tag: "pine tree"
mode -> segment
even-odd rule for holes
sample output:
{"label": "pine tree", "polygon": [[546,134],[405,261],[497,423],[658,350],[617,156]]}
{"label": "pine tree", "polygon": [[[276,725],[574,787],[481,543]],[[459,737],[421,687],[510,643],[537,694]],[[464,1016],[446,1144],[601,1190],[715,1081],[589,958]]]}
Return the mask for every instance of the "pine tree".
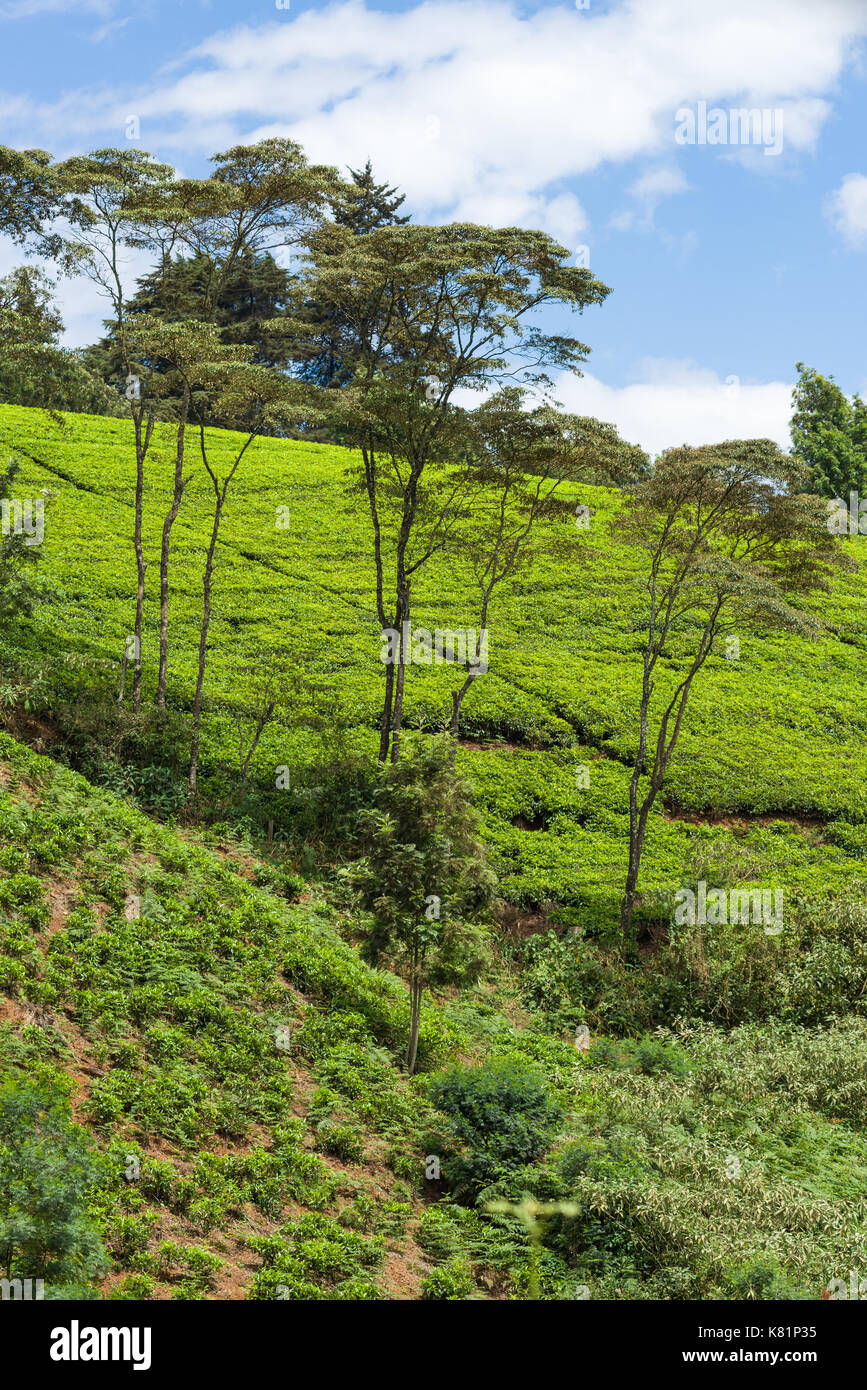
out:
{"label": "pine tree", "polygon": [[[257,255],[248,249],[239,256],[218,300],[215,319],[224,343],[252,347],[252,362],[285,371],[290,367],[290,351],[285,338],[266,325],[285,314],[292,278],[289,272],[281,268],[270,254]],[[138,316],[151,316],[168,323],[203,319],[206,309],[208,267],[204,255],[187,257],[176,257],[141,278],[126,310],[131,325]],[[85,352],[85,361],[121,391],[126,373],[117,333],[110,330],[107,336]],[[171,395],[163,398],[163,413],[169,413],[174,403]],[[143,363],[144,368],[160,371],[156,363]],[[207,423],[228,423],[214,418]]]}
{"label": "pine tree", "polygon": [[409,215],[399,216],[398,211],[405,201],[405,195],[397,194],[397,189],[386,184],[377,184],[374,178],[371,162],[368,158],[363,171],[349,170],[352,182],[333,205],[334,217],[338,224],[349,227],[358,235],[365,235],[379,227],[387,225],[406,225],[410,220]]}
{"label": "pine tree", "polygon": [[[298,316],[308,325],[319,326],[319,335],[306,334],[307,343],[311,344],[297,368],[297,373],[302,379],[322,387],[341,387],[351,380],[353,372],[350,363],[354,339],[348,324],[333,305],[324,310],[308,300],[298,309]],[[406,225],[411,220],[409,215],[398,215],[406,197],[388,184],[377,184],[369,158],[363,170],[348,169],[352,182],[345,184],[331,204],[335,223],[348,228],[357,236],[366,236],[379,228],[390,225]],[[327,437],[337,439],[333,433]]]}

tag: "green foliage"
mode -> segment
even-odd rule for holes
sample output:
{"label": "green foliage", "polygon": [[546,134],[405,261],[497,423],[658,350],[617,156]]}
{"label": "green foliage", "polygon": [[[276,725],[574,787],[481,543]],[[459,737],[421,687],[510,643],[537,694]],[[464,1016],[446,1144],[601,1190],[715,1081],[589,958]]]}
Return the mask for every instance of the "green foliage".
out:
{"label": "green foliage", "polygon": [[[642,599],[628,547],[612,524],[623,504],[618,493],[574,485],[563,494],[592,507],[592,525],[583,535],[580,566],[540,555],[498,611],[491,635],[497,665],[475,684],[461,724],[463,744],[458,749],[457,774],[471,783],[499,893],[523,912],[558,902],[592,936],[614,929],[625,862],[629,773],[640,684],[634,661],[634,615]],[[220,551],[222,603],[212,622],[201,754],[203,795],[234,808],[238,735],[233,712],[250,700],[240,673],[264,640],[288,666],[299,662],[311,689],[263,735],[250,770],[250,794],[242,810],[263,839],[269,823],[299,859],[308,843],[319,864],[335,843],[349,847],[357,810],[370,802],[382,677],[379,638],[363,615],[375,601],[365,562],[364,517],[342,493],[350,452],[320,445],[263,440],[253,446],[254,467],[224,519]],[[840,888],[865,874],[863,849],[843,830],[826,837],[815,822],[859,826],[866,816],[861,664],[867,637],[860,575],[835,579],[831,592],[801,601],[805,613],[819,612],[828,625],[815,640],[768,629],[742,641],[739,661],[711,656],[695,693],[667,778],[666,805],[651,812],[643,864],[645,892],[688,884],[696,850],[736,851],[744,862],[743,883],[783,881],[790,889]],[[38,608],[32,632],[10,639],[3,658],[29,684],[33,669],[44,672],[40,710],[65,725],[70,760],[91,778],[119,778],[117,763],[177,771],[178,750],[189,736],[182,708],[174,712],[181,736],[141,741],[103,724],[107,706],[116,703],[120,658],[129,624],[129,565],[115,538],[127,534],[131,423],[69,416],[63,430],[36,412],[0,406],[0,435],[27,450],[16,487],[32,497],[48,487],[62,490],[62,505],[51,506],[42,573],[59,592],[51,605]],[[415,621],[430,629],[472,625],[472,578],[461,559],[451,556],[447,570],[434,567],[414,591]],[[174,598],[170,682],[179,704],[189,710],[194,696],[198,592],[183,585]],[[429,728],[444,722],[457,676],[448,664],[408,669],[404,723]],[[177,572],[200,562],[207,513],[202,478],[189,484],[190,510],[176,522]],[[172,438],[158,425],[146,487],[153,501],[171,486]],[[339,600],[323,637],[321,605],[302,578],[314,569]],[[238,448],[237,435],[216,431],[208,446],[221,468]],[[144,540],[147,559],[157,561],[160,531],[147,506]],[[156,651],[158,615],[146,606],[145,653]],[[284,500],[294,520],[289,530],[275,527],[274,496]],[[284,763],[292,768],[291,789],[276,791],[274,769]],[[114,761],[101,773],[94,752],[104,737]],[[148,706],[156,671],[146,654],[143,705]],[[666,660],[682,670],[687,650],[678,640]],[[334,549],[331,517],[341,517],[341,544]],[[101,714],[88,724],[83,717],[97,696]],[[576,768],[589,768],[588,787],[576,786]],[[91,562],[82,559],[80,535],[88,534]],[[544,632],[544,640],[527,645],[527,632]],[[845,542],[857,556],[863,538]]]}
{"label": "green foliage", "polygon": [[[268,253],[258,256],[246,249],[238,256],[219,291],[214,318],[221,331],[222,341],[252,347],[254,363],[285,369],[288,365],[285,342],[267,324],[284,312],[289,294],[290,276]],[[188,257],[178,256],[142,277],[125,306],[126,315],[134,320],[137,315],[148,315],[169,321],[183,319],[200,320],[208,316],[208,285],[214,269],[206,255],[201,252]],[[121,394],[127,371],[115,321],[106,321],[107,337],[82,353],[83,361]],[[180,396],[171,393],[161,396],[161,411],[168,419],[180,406]],[[211,413],[207,423],[217,425],[228,423]],[[166,367],[158,365],[155,370],[163,373]]]}
{"label": "green foliage", "polygon": [[[482,847],[476,835],[478,819],[472,808],[470,789],[451,775],[447,744],[428,743],[383,772],[374,794],[376,808],[359,814],[365,857],[356,877],[364,906],[374,914],[374,923],[367,940],[367,951],[374,960],[396,947],[403,952],[426,951],[440,943],[450,922],[481,917],[491,906],[495,879],[483,862]],[[427,909],[431,894],[438,898],[435,914]]]}
{"label": "green foliage", "polygon": [[[212,1296],[218,1281],[159,1256],[158,1214],[178,1244],[201,1246],[298,1209],[355,1212],[337,1224],[344,1234],[389,1235],[387,1223],[354,1195],[381,1179],[374,1167],[344,1175],[313,1152],[319,1122],[348,1129],[372,1160],[380,1153],[425,1201],[418,1239],[429,1258],[476,1270],[481,1288],[520,1298],[530,1289],[527,1239],[514,1219],[441,1200],[423,1180],[425,1153],[440,1153],[449,1186],[479,1154],[483,1170],[461,1194],[579,1204],[580,1218],[550,1219],[537,1269],[543,1298],[570,1298],[585,1284],[594,1299],[818,1296],[830,1277],[863,1263],[865,924],[858,885],[864,878],[863,579],[853,572],[803,608],[830,623],[815,641],[767,628],[742,644],[740,663],[711,658],[671,768],[668,798],[649,818],[641,958],[623,963],[607,947],[624,867],[625,807],[637,686],[632,674],[637,592],[627,550],[611,523],[623,502],[601,487],[574,493],[593,508],[580,570],[538,557],[497,617],[498,667],[477,683],[458,751],[458,776],[471,782],[483,839],[505,898],[503,963],[492,961],[485,989],[423,1004],[418,1056],[424,1069],[494,1057],[537,1068],[559,1119],[535,1129],[533,1109],[504,1125],[504,1154],[485,1149],[485,1098],[436,1119],[422,1083],[409,1084],[396,1065],[410,1022],[405,985],[358,955],[366,931],[341,877],[306,893],[294,869],[357,853],[357,811],[376,806],[375,727],[382,674],[358,511],[347,504],[334,542],[346,452],[266,441],[220,544],[225,600],[212,631],[213,702],[204,711],[204,784],[216,825],[210,852],[4,738],[0,830],[0,979],[10,1010],[1,1030],[4,1070],[53,1076],[88,1055],[83,1116],[117,1160],[91,1202],[129,1296]],[[49,673],[37,714],[65,720],[71,759],[93,758],[87,772],[166,815],[183,714],[175,732],[108,724],[128,614],[128,572],[115,541],[128,523],[127,423],[71,418],[63,431],[34,412],[1,408],[0,428],[28,451],[20,478],[30,494],[65,479],[43,566],[59,592],[4,650],[4,680],[29,682],[31,670]],[[264,640],[302,666],[315,691],[262,736],[246,799],[234,799],[239,658]],[[372,1263],[304,1247],[334,1232],[280,1237],[283,1278],[257,1273],[258,1297],[372,1297]],[[785,930],[774,938],[755,925],[686,929],[673,923],[672,890],[703,878],[716,886],[779,885],[786,889]],[[419,623],[467,623],[469,579],[457,564],[418,583]],[[448,708],[455,673],[437,667],[407,673],[407,722],[430,730]],[[179,584],[170,674],[181,703],[192,703],[195,595]],[[178,578],[203,541],[194,479],[190,512],[177,531]],[[137,1136],[156,1140],[173,1159],[143,1157],[138,1183],[122,1176]],[[321,598],[295,576],[315,572],[338,598],[323,634]],[[169,436],[160,434],[150,487],[170,483]],[[279,490],[298,525],[276,530],[272,502]],[[258,863],[269,818],[275,822],[278,853]],[[276,1029],[298,1021],[288,1055],[274,1044]],[[291,765],[292,790],[274,790],[274,767]],[[682,670],[688,648],[676,641],[664,661]],[[589,1057],[574,1046],[576,1027],[591,1028]],[[141,918],[126,920],[127,894],[141,897]],[[228,457],[237,440],[215,435],[217,456]],[[298,1072],[321,1094],[311,1111]]]}
{"label": "green foliage", "polygon": [[606,1066],[625,1069],[647,1075],[666,1073],[676,1076],[684,1076],[690,1071],[690,1064],[682,1048],[670,1039],[655,1037],[646,1037],[636,1040],[614,1041],[604,1037],[595,1041],[589,1049],[589,1061]]}
{"label": "green foliage", "polygon": [[0,506],[3,524],[0,534],[0,622],[6,624],[25,615],[32,610],[37,594],[33,571],[38,562],[44,524],[45,496],[22,498],[20,483],[16,482],[21,461],[12,458],[0,462]]}
{"label": "green foliage", "polygon": [[363,1142],[359,1128],[350,1124],[343,1124],[327,1118],[317,1126],[317,1141],[323,1151],[336,1157],[347,1163],[362,1163],[364,1158]]}
{"label": "green foliage", "polygon": [[422,1298],[427,1300],[448,1301],[461,1301],[470,1298],[477,1290],[471,1267],[467,1262],[459,1258],[452,1258],[443,1267],[433,1270],[422,1282]]}
{"label": "green foliage", "polygon": [[253,1237],[251,1247],[261,1256],[262,1264],[254,1277],[249,1296],[255,1300],[275,1299],[284,1300],[336,1299],[369,1300],[379,1297],[371,1276],[382,1257],[383,1247],[380,1237],[367,1238],[346,1229],[331,1218],[323,1215],[306,1215],[296,1222],[290,1222],[273,1236]]}
{"label": "green foliage", "polygon": [[773,1260],[768,1260],[738,1268],[726,1270],[723,1276],[723,1286],[725,1297],[740,1301],[804,1301],[812,1299],[815,1295],[796,1286]]}
{"label": "green foliage", "polygon": [[359,814],[364,857],[355,876],[363,905],[372,912],[372,923],[365,940],[365,955],[374,962],[388,957],[409,982],[411,1010],[408,1067],[414,1070],[422,991],[425,987],[469,982],[478,978],[487,958],[481,933],[468,924],[489,911],[496,879],[484,862],[481,844],[476,837],[477,818],[471,806],[469,789],[452,774],[447,744],[432,743],[384,771],[374,794],[377,807]]}
{"label": "green foliage", "polygon": [[450,1135],[464,1146],[448,1163],[450,1188],[460,1196],[473,1196],[502,1175],[526,1166],[546,1150],[563,1118],[563,1110],[551,1094],[540,1069],[521,1060],[505,1057],[493,1059],[475,1068],[456,1067],[432,1080],[429,1092],[435,1106],[447,1116]]}
{"label": "green foliage", "polygon": [[88,1198],[101,1176],[100,1165],[85,1131],[71,1120],[66,1094],[58,1088],[9,1080],[0,1085],[0,1265],[6,1278],[44,1279],[52,1284],[85,1283],[104,1269],[104,1256],[97,1228],[87,1212]]}
{"label": "green foliage", "polygon": [[824,497],[844,499],[848,507],[850,490],[863,495],[867,486],[867,433],[865,429],[865,406],[857,395],[851,403],[832,379],[827,378],[802,363],[797,363],[799,378],[793,392],[794,410],[791,423],[792,451],[810,469],[810,490]]}
{"label": "green foliage", "polygon": [[0,280],[0,400],[15,405],[36,407],[54,412],[65,410],[121,417],[126,413],[122,398],[89,369],[83,353],[65,350],[58,344],[63,325],[53,301],[53,281],[35,267],[21,266]]}

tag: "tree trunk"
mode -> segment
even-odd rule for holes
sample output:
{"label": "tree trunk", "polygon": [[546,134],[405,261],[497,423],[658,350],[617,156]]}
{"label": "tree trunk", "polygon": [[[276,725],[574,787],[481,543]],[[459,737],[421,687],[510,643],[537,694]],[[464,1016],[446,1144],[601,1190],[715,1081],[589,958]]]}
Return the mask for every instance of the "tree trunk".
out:
{"label": "tree trunk", "polygon": [[248,777],[251,760],[255,753],[262,735],[273,714],[275,702],[271,701],[260,713],[252,741],[245,757],[242,750],[241,773],[241,780],[242,786],[246,784]]}
{"label": "tree trunk", "polygon": [[621,948],[622,953],[626,952],[631,936],[633,915],[637,897],[637,885],[640,867],[641,855],[643,846],[630,837],[629,864],[625,888],[621,903],[620,920]]}
{"label": "tree trunk", "polygon": [[185,486],[183,474],[185,434],[190,402],[190,391],[185,382],[180,419],[178,425],[173,498],[171,507],[163,523],[160,563],[160,621],[159,662],[156,701],[157,708],[165,708],[166,703],[169,593],[168,581],[171,531],[179,511]]}
{"label": "tree trunk", "polygon": [[215,503],[212,530],[203,573],[203,604],[198,655],[197,681],[194,702],[189,781],[190,792],[196,791],[202,706],[207,654],[207,642],[210,619],[212,575],[222,513],[232,479],[255,435],[251,433],[238,454],[228,474],[221,483],[209,463],[206,451],[204,425],[200,423],[199,432],[202,461],[213,485]]}
{"label": "tree trunk", "polygon": [[396,764],[399,756],[402,722],[402,715],[405,680],[405,662],[402,650],[395,683],[395,687],[391,726],[391,743],[390,760],[392,764]]}
{"label": "tree trunk", "polygon": [[399,660],[395,682],[391,724],[391,745],[390,760],[392,764],[396,764],[399,758],[407,661],[411,660],[410,593],[408,584],[399,592],[397,611],[397,630],[399,634]]}
{"label": "tree trunk", "polygon": [[450,764],[451,772],[455,772],[457,751],[459,735],[460,715],[463,701],[475,678],[475,674],[471,673],[460,688],[452,692],[452,715],[450,725],[450,737],[451,741]]}
{"label": "tree trunk", "polygon": [[122,708],[124,700],[125,683],[128,660],[128,649],[126,639],[124,645],[118,700],[118,706]]}
{"label": "tree trunk", "polygon": [[214,521],[203,576],[203,605],[198,654],[197,682],[194,701],[189,786],[191,792],[196,791],[201,718],[206,663],[207,641],[211,609],[211,596],[213,561],[218,535],[224,497],[218,495],[215,507]]}
{"label": "tree trunk", "polygon": [[136,437],[136,476],[134,542],[137,570],[137,587],[134,638],[133,711],[138,716],[141,707],[142,643],[146,563],[144,557],[142,539],[144,476],[144,465],[154,424],[152,413],[148,418],[144,439],[141,431],[143,407],[138,412],[132,406]]}
{"label": "tree trunk", "polygon": [[414,1073],[417,1058],[422,990],[422,985],[417,973],[413,974],[410,987],[410,1028],[407,1053],[407,1071],[411,1077]]}
{"label": "tree trunk", "polygon": [[137,546],[138,578],[137,583],[136,611],[134,632],[133,709],[136,715],[140,714],[141,704],[142,656],[142,639],[145,584],[145,573],[147,566],[141,555],[140,534]]}
{"label": "tree trunk", "polygon": [[386,669],[386,685],[380,729],[379,763],[384,763],[388,761],[394,686],[394,665],[390,663]]}
{"label": "tree trunk", "polygon": [[[640,718],[639,746],[630,783],[630,800],[629,868],[620,912],[621,952],[625,955],[630,942],[640,866],[649,814],[664,781],[672,755],[677,744],[694,677],[704,664],[712,648],[722,602],[720,598],[708,618],[689,672],[674,692],[661,718],[650,774],[650,785],[639,808],[638,799],[639,784],[647,753],[649,708],[652,691],[651,670],[656,657],[651,647],[646,651]],[[673,714],[675,723],[669,737],[668,729]],[[659,642],[660,648],[667,632],[667,626]]]}

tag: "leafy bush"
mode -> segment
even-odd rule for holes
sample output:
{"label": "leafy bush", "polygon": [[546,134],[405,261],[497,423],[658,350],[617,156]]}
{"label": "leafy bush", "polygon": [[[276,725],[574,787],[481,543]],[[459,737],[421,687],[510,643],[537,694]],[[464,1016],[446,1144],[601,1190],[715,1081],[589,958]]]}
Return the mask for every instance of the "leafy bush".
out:
{"label": "leafy bush", "polygon": [[250,1245],[262,1257],[262,1265],[254,1278],[249,1295],[251,1299],[304,1300],[326,1298],[368,1299],[378,1297],[368,1271],[381,1260],[383,1247],[379,1237],[369,1239],[346,1229],[330,1217],[310,1213],[296,1222],[290,1222],[274,1235],[251,1238]]}
{"label": "leafy bush", "polygon": [[19,1082],[13,1079],[0,1086],[0,1264],[7,1277],[42,1278],[53,1283],[85,1282],[104,1269],[105,1257],[97,1229],[86,1210],[90,1194],[102,1175],[102,1166],[84,1131],[72,1121],[65,1095],[55,1087]]}
{"label": "leafy bush", "polygon": [[673,1039],[656,1036],[645,1036],[637,1040],[613,1040],[606,1038],[596,1039],[589,1048],[588,1061],[605,1066],[633,1071],[645,1075],[666,1073],[676,1076],[685,1076],[690,1070],[690,1063],[684,1050]]}
{"label": "leafy bush", "polygon": [[467,1300],[477,1290],[471,1268],[467,1262],[459,1258],[454,1258],[442,1267],[434,1270],[424,1280],[422,1286],[422,1298],[429,1300],[452,1301]]}
{"label": "leafy bush", "polygon": [[529,1164],[546,1150],[563,1118],[563,1108],[551,1096],[542,1071],[520,1059],[497,1057],[475,1068],[457,1066],[432,1080],[429,1093],[435,1106],[447,1115],[450,1134],[465,1146],[449,1163],[449,1180],[452,1190],[463,1195],[474,1194],[503,1174]]}
{"label": "leafy bush", "polygon": [[317,1141],[322,1150],[339,1158],[348,1163],[362,1163],[364,1158],[364,1147],[360,1129],[355,1125],[338,1123],[332,1120],[325,1120],[317,1126]]}

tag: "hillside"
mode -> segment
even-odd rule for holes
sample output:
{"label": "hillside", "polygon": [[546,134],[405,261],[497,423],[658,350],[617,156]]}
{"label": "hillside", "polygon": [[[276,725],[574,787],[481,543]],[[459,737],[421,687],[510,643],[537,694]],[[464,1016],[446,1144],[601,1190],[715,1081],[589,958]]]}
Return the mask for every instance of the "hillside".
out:
{"label": "hillside", "polygon": [[[543,1299],[812,1299],[866,1260],[867,1093],[867,758],[861,677],[867,644],[865,571],[853,570],[812,603],[824,626],[817,641],[771,632],[744,639],[737,661],[713,660],[703,677],[648,837],[639,952],[626,960],[611,946],[626,860],[627,788],[640,669],[635,650],[640,577],[614,526],[619,494],[599,487],[573,491],[593,515],[568,556],[544,549],[491,613],[490,668],[465,703],[457,768],[473,789],[500,898],[482,979],[462,989],[436,981],[424,999],[417,1076],[403,1066],[410,1006],[405,981],[365,959],[366,919],[347,875],[359,852],[353,817],[367,797],[383,675],[362,501],[347,488],[348,452],[330,446],[260,439],[231,495],[217,557],[199,797],[190,808],[182,777],[210,499],[195,477],[174,529],[168,714],[157,729],[117,708],[122,650],[132,619],[132,456],[127,422],[0,406],[0,443],[22,459],[17,495],[48,495],[35,615],[8,626],[0,689],[8,731],[0,737],[0,1128],[27,1078],[73,1117],[66,1143],[84,1146],[97,1173],[82,1219],[95,1254],[72,1279],[76,1296],[130,1299],[505,1299],[533,1297],[535,1254],[520,1220],[487,1204],[528,1198],[571,1205],[549,1221],[537,1266]],[[670,912],[673,891],[700,882],[786,889],[785,932],[768,935],[758,923],[680,930]],[[470,572],[433,568],[417,592],[419,626],[473,627]],[[455,673],[436,665],[411,669],[406,722],[417,745],[444,722]],[[171,438],[163,434],[148,472],[145,548],[152,565],[168,495]],[[265,672],[285,695],[241,780],[238,735],[249,744]],[[146,653],[156,641],[155,563],[147,574]],[[233,437],[212,431],[214,456],[227,456]],[[145,702],[153,695],[153,660],[145,660]]]}
{"label": "hillside", "polygon": [[[634,616],[642,601],[635,556],[612,530],[617,493],[584,487],[579,496],[592,512],[590,528],[577,533],[571,560],[544,554],[495,600],[490,617],[490,668],[463,704],[460,769],[475,785],[504,896],[535,920],[543,905],[559,905],[561,920],[598,932],[614,925],[625,867],[628,764],[638,740],[634,714],[641,680]],[[259,439],[251,450],[227,507],[217,555],[202,752],[204,784],[212,795],[223,794],[238,760],[238,715],[253,723],[251,690],[270,668],[297,699],[291,721],[280,715],[263,732],[249,771],[258,795],[249,811],[262,829],[273,819],[277,834],[315,818],[318,768],[335,757],[373,751],[384,677],[375,609],[370,535],[360,496],[348,492],[349,451],[322,445]],[[867,636],[867,572],[862,567],[810,602],[825,628],[818,641],[773,631],[743,639],[738,660],[712,659],[695,691],[666,788],[651,817],[643,874],[645,888],[665,891],[708,875],[727,854],[738,860],[740,883],[835,892],[865,876],[867,722],[861,697]],[[50,490],[42,568],[55,593],[19,638],[21,659],[74,705],[87,690],[117,688],[124,639],[132,624],[135,569],[131,545],[134,466],[128,422],[70,414],[60,427],[41,412],[0,406],[0,444],[24,450],[19,490]],[[169,682],[176,707],[192,706],[203,556],[211,509],[210,485],[198,470],[174,528]],[[432,564],[415,591],[418,626],[470,628],[477,624],[469,574]],[[144,545],[149,559],[144,651],[155,648],[158,533],[169,498],[172,440],[162,434],[148,469]],[[407,685],[407,726],[442,727],[457,680],[448,666],[412,667]],[[228,457],[234,435],[215,430],[211,443],[217,463]],[[275,768],[290,772],[290,794],[274,794]],[[145,660],[146,699],[153,680],[153,661]],[[106,771],[85,761],[78,764],[92,777]],[[859,537],[846,545],[858,557],[866,543]],[[679,669],[676,648],[667,660],[669,673]],[[170,786],[161,809],[173,809]]]}
{"label": "hillside", "polygon": [[[500,1179],[491,1192],[579,1201],[581,1217],[554,1221],[541,1265],[543,1296],[609,1298],[818,1297],[826,1281],[865,1259],[863,1174],[867,1153],[861,1122],[867,1086],[867,1019],[853,1016],[829,1028],[746,1024],[726,1034],[701,1025],[634,1043],[595,1042],[588,1055],[542,1030],[506,978],[427,1008],[422,1033],[423,1075],[408,1083],[398,1066],[406,1020],[406,992],[395,978],[363,966],[352,945],[353,924],[290,875],[267,869],[239,842],[206,844],[159,825],[113,796],[2,735],[0,742],[0,1016],[2,1075],[58,1086],[106,1164],[89,1209],[108,1251],[108,1268],[91,1286],[110,1298],[500,1298],[526,1295],[528,1250],[517,1222],[449,1202],[442,1122],[426,1096],[430,1071],[454,1058],[542,1068],[560,1117],[545,1153]],[[441,1182],[424,1178],[431,1142],[443,1156]],[[855,933],[862,947],[867,937],[863,913]]]}

